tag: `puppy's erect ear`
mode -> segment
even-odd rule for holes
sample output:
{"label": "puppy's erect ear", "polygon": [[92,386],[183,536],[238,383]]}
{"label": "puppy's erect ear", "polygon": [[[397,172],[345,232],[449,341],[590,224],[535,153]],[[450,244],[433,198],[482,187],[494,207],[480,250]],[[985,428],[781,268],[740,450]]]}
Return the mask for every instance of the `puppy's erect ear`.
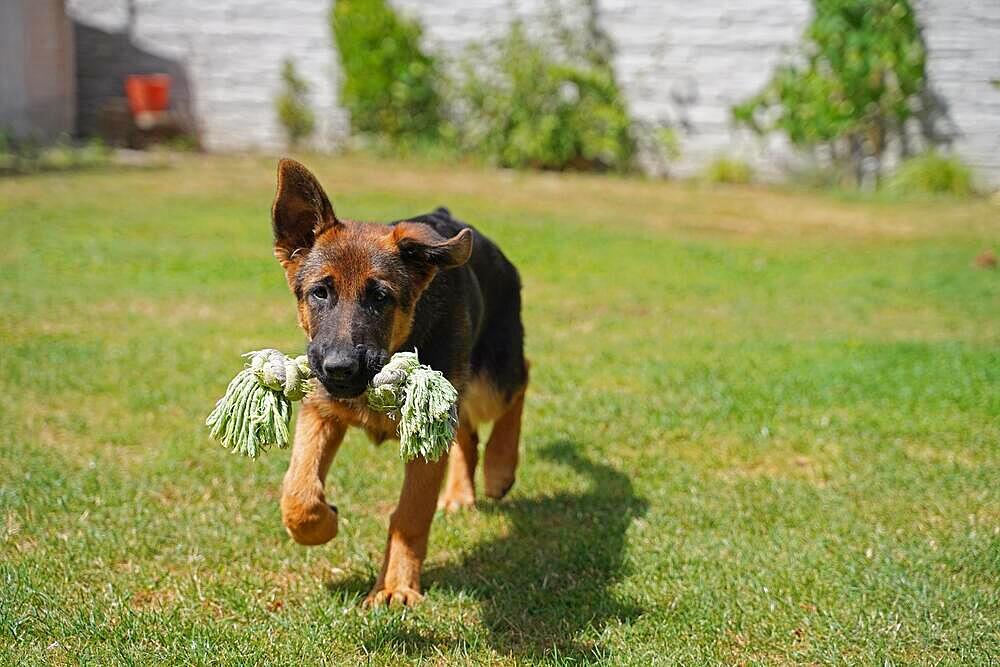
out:
{"label": "puppy's erect ear", "polygon": [[293,276],[298,260],[311,249],[317,236],[325,230],[342,224],[337,220],[332,206],[323,189],[311,172],[298,162],[290,159],[281,159],[278,165],[277,190],[272,209],[272,225],[274,236],[274,255],[285,269],[290,281]]}
{"label": "puppy's erect ear", "polygon": [[444,238],[427,224],[403,222],[396,225],[393,231],[393,238],[399,249],[401,257],[407,262],[423,268],[453,268],[465,264],[471,256],[473,239],[471,229],[465,228],[451,238]]}

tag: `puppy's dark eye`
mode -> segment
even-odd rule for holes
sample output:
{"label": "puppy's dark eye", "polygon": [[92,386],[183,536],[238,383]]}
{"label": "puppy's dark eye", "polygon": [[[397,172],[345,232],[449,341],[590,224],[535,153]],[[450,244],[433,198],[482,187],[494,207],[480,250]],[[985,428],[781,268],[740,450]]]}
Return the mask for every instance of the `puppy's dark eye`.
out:
{"label": "puppy's dark eye", "polygon": [[316,285],[310,289],[309,293],[312,298],[317,300],[324,301],[328,299],[330,295],[328,287],[324,285]]}
{"label": "puppy's dark eye", "polygon": [[392,297],[388,290],[381,286],[370,287],[367,293],[367,303],[370,308],[377,310],[379,310],[383,308],[391,301]]}

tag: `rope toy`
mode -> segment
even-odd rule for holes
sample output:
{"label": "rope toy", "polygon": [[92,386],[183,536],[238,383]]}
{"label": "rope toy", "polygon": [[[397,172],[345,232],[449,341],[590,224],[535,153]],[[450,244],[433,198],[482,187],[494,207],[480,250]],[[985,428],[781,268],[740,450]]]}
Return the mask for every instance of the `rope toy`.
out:
{"label": "rope toy", "polygon": [[458,423],[457,410],[457,391],[442,373],[420,363],[416,352],[400,352],[393,355],[391,359],[373,379],[372,386],[368,391],[368,404],[371,409],[384,413],[399,424],[397,431],[400,442],[400,456],[405,462],[421,456],[429,462],[438,460],[450,447]]}
{"label": "rope toy", "polygon": [[[233,379],[205,422],[210,430],[210,436],[232,452],[254,458],[272,446],[283,448],[288,445],[291,403],[305,397],[312,388],[310,381],[314,376],[305,356],[290,358],[274,348],[245,353],[246,365]],[[400,441],[400,457],[407,462],[421,456],[429,462],[438,460],[450,447],[457,425],[457,391],[442,373],[420,363],[416,352],[398,352],[373,379],[367,393],[369,408],[384,413],[398,423],[397,431]]]}

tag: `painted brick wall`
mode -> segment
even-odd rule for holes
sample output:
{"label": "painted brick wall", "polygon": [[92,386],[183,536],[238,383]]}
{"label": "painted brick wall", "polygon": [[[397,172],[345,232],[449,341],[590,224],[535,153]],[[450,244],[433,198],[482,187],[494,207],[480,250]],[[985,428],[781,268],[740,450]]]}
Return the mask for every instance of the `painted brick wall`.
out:
{"label": "painted brick wall", "polygon": [[[617,46],[615,66],[635,116],[647,121],[667,121],[681,128],[682,160],[670,169],[679,175],[694,173],[715,156],[734,153],[750,159],[765,171],[775,172],[792,157],[780,139],[770,139],[766,145],[730,125],[729,106],[758,90],[786,49],[796,42],[811,12],[809,0],[761,0],[685,2],[678,0],[601,0],[601,22]],[[321,126],[315,143],[322,148],[334,146],[346,131],[345,114],[337,107],[336,55],[331,43],[328,19],[329,0],[136,0],[137,19],[130,34],[139,47],[184,64],[188,74],[193,107],[208,147],[217,149],[280,148],[284,139],[273,115],[273,98],[279,87],[280,59],[291,55],[313,88],[312,99]],[[955,148],[992,183],[1000,185],[1000,92],[989,81],[1000,77],[1000,0],[916,0],[930,50],[929,72],[935,91],[946,104],[956,133]],[[454,57],[470,42],[500,36],[515,12],[530,21],[544,15],[547,0],[509,0],[391,0],[401,11],[422,20],[428,45]],[[70,13],[81,22],[120,32],[128,23],[124,0],[69,0]]]}
{"label": "painted brick wall", "polygon": [[[293,57],[301,73],[312,87],[311,100],[317,119],[316,145],[321,148],[331,147],[345,130],[345,115],[336,104],[336,54],[331,45],[327,0],[135,0],[135,21],[130,30],[125,0],[67,0],[69,14],[78,22],[107,34],[100,39],[114,45],[115,36],[130,37],[131,44],[144,55],[141,69],[149,69],[147,58],[167,60],[178,65],[187,73],[186,91],[206,147],[213,150],[277,149],[284,145],[284,135],[274,113],[274,97],[280,89],[280,71],[283,58]],[[98,97],[106,90],[122,95],[122,78],[131,64],[98,51],[112,49],[94,39],[85,44],[79,39],[77,57],[85,77],[77,80],[82,96],[92,89]],[[89,69],[83,64],[89,59],[99,61],[98,67]],[[81,109],[81,116],[86,117],[87,109]]]}
{"label": "painted brick wall", "polygon": [[928,66],[929,76],[935,91],[946,105],[957,134],[953,147],[994,186],[1000,187],[1000,89],[990,82],[1000,79],[1000,0],[917,0],[917,6],[930,56]]}
{"label": "painted brick wall", "polygon": [[[796,43],[809,16],[809,3],[802,0],[756,0],[700,2],[604,0],[599,3],[601,23],[616,46],[615,70],[635,117],[654,123],[667,122],[680,129],[681,160],[669,167],[672,174],[689,175],[701,169],[705,162],[721,154],[740,154],[773,171],[784,155],[782,140],[773,140],[760,150],[747,134],[731,132],[729,107],[758,90],[766,80],[785,47]],[[439,45],[447,54],[458,55],[466,42],[501,35],[512,17],[509,0],[471,0],[459,3],[427,3],[420,0],[394,0],[394,4],[422,21],[430,45]],[[546,21],[547,0],[528,0],[517,3],[518,14],[530,25]]]}

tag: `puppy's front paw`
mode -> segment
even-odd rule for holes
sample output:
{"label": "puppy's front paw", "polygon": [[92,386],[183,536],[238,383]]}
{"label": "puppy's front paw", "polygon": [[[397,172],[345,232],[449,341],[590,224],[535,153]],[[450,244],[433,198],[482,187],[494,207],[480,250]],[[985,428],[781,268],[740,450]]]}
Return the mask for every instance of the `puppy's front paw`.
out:
{"label": "puppy's front paw", "polygon": [[304,545],[319,545],[327,542],[335,537],[338,531],[338,514],[336,506],[319,501],[303,502],[292,496],[284,496],[281,505],[283,522],[288,533],[297,543]]}
{"label": "puppy's front paw", "polygon": [[406,587],[398,587],[394,589],[389,589],[385,588],[377,590],[373,590],[365,599],[362,606],[367,609],[386,606],[414,606],[424,599],[420,592],[412,588]]}

